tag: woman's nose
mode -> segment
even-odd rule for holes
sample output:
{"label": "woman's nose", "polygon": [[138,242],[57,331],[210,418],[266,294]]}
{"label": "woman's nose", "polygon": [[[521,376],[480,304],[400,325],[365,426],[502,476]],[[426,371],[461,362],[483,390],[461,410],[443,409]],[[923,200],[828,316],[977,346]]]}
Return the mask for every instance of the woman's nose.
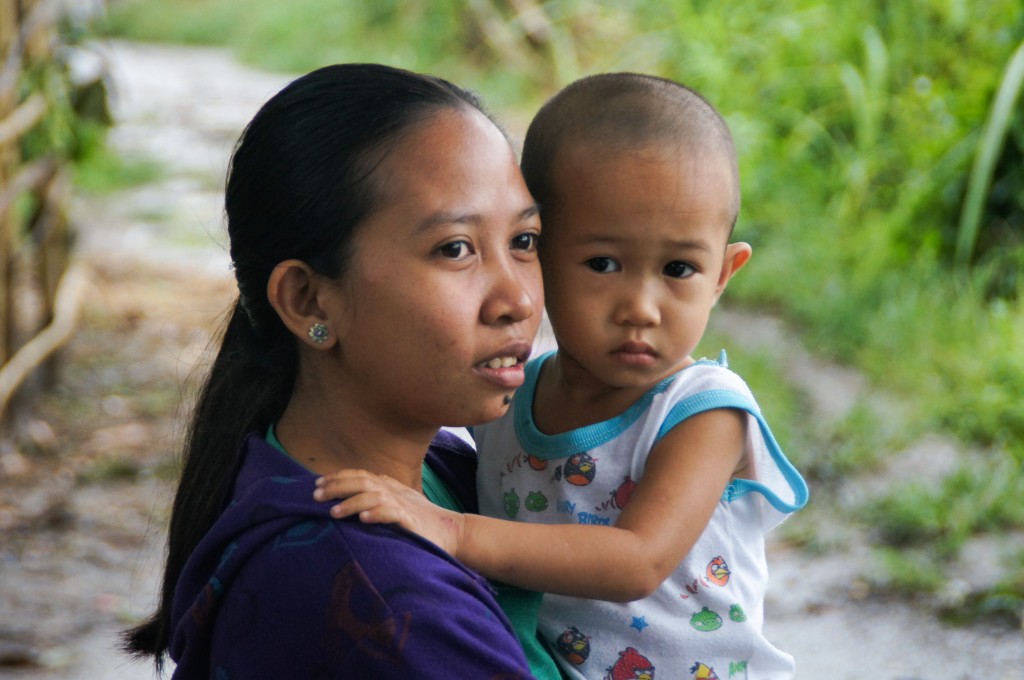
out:
{"label": "woman's nose", "polygon": [[484,324],[509,323],[519,322],[530,318],[542,308],[543,304],[540,268],[537,262],[516,262],[510,261],[495,263],[481,311],[481,317]]}

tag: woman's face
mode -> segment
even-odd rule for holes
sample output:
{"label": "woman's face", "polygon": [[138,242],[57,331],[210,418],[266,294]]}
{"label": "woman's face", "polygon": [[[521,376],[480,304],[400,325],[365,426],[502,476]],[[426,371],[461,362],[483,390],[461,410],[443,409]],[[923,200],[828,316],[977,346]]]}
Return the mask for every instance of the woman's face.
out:
{"label": "woman's face", "polygon": [[384,191],[377,208],[357,229],[352,260],[338,292],[339,316],[338,378],[358,390],[357,408],[364,409],[367,417],[387,419],[390,427],[480,424],[500,416],[507,408],[506,400],[523,381],[523,367],[540,320],[543,304],[541,276],[536,250],[540,227],[536,206],[525,186],[509,144],[499,130],[483,115],[473,110],[444,110],[405,133],[375,172],[374,181]]}

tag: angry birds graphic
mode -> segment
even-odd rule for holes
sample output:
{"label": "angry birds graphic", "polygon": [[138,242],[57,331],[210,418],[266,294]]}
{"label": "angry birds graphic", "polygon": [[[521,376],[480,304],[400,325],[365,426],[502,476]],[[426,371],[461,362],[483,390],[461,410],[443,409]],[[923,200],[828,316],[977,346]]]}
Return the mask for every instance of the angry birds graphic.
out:
{"label": "angry birds graphic", "polygon": [[621,510],[625,509],[637,484],[630,476],[626,476],[620,486],[611,493],[613,506]]}
{"label": "angry birds graphic", "polygon": [[696,662],[694,666],[690,670],[691,675],[693,675],[699,680],[719,680],[719,678],[713,669],[700,662]]}
{"label": "angry birds graphic", "polygon": [[731,572],[727,564],[722,556],[717,556],[709,562],[706,572],[710,582],[718,586],[725,586],[728,582]]}
{"label": "angry birds graphic", "polygon": [[747,617],[743,609],[740,604],[734,604],[730,606],[729,617],[733,622],[741,623],[746,621]]}
{"label": "angry birds graphic", "polygon": [[721,628],[723,624],[723,618],[717,613],[708,609],[707,607],[703,607],[701,611],[692,615],[690,621],[691,626],[696,630],[702,632],[712,632]]}
{"label": "angry birds graphic", "polygon": [[605,680],[654,680],[655,667],[649,660],[632,647],[628,647],[623,651],[619,652],[619,658],[615,665],[609,668]]}
{"label": "angry birds graphic", "polygon": [[570,626],[559,637],[556,642],[556,648],[561,655],[568,661],[577,666],[583,664],[589,656],[590,652],[590,638],[584,635],[574,626]]}
{"label": "angry birds graphic", "polygon": [[510,519],[514,519],[518,513],[520,506],[520,498],[513,488],[505,493],[503,498],[504,502],[504,509],[506,516]]}
{"label": "angry birds graphic", "polygon": [[578,453],[570,457],[565,463],[562,470],[562,475],[567,482],[576,486],[585,486],[590,484],[594,479],[596,472],[596,462],[588,453]]}
{"label": "angry birds graphic", "polygon": [[534,512],[541,512],[548,508],[548,499],[539,491],[530,491],[527,496],[524,504],[527,510]]}
{"label": "angry birds graphic", "polygon": [[548,465],[548,461],[537,457],[533,455],[528,455],[527,460],[528,465],[534,470],[541,471],[545,470]]}

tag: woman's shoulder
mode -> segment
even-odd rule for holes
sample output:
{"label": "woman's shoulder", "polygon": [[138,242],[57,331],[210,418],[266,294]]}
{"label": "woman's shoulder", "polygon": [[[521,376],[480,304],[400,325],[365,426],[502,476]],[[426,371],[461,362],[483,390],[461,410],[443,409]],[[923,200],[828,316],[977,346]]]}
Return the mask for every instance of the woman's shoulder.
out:
{"label": "woman's shoulder", "polygon": [[306,519],[281,529],[276,536],[250,555],[231,581],[217,585],[223,588],[216,626],[232,639],[217,645],[212,654],[227,667],[270,672],[265,677],[283,677],[306,667],[321,666],[335,669],[323,677],[353,677],[344,673],[357,668],[368,677],[414,677],[416,667],[438,667],[443,648],[453,655],[451,639],[478,636],[481,641],[500,646],[511,646],[515,642],[499,623],[501,614],[484,582],[430,543],[391,527],[361,524],[356,520],[326,519]]}
{"label": "woman's shoulder", "polygon": [[349,587],[376,594],[383,604],[396,608],[414,608],[425,592],[446,584],[458,584],[460,588],[486,589],[485,581],[432,543],[401,529],[388,525],[367,525],[354,518],[343,519],[297,517],[295,522],[282,528],[251,561],[249,569],[267,571],[267,581],[278,579],[294,582],[297,588],[310,588],[317,584],[328,590],[343,582]]}
{"label": "woman's shoulder", "polygon": [[[430,648],[444,649],[455,638],[477,637],[492,644],[515,645],[505,626],[491,587],[479,574],[470,570],[430,542],[390,526],[362,524],[356,520],[334,520],[331,525],[333,532],[329,540],[338,544],[328,555],[311,555],[309,560],[311,573],[291,574],[304,588],[311,583],[314,595],[307,603],[309,607],[320,606],[324,616],[349,635],[347,639],[357,656],[366,645],[384,644],[389,651],[419,658],[429,665],[440,663]],[[292,570],[296,561],[281,555],[276,558],[282,570]],[[318,573],[315,561],[329,564],[325,573]],[[405,636],[418,639],[413,646]]]}

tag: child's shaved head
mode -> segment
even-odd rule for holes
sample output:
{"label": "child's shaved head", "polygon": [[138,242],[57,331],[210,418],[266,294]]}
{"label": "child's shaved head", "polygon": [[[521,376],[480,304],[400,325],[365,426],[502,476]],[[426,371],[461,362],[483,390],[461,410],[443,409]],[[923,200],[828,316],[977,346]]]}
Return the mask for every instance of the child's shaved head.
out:
{"label": "child's shaved head", "polygon": [[695,91],[671,80],[636,73],[611,73],[586,77],[567,86],[544,105],[528,127],[522,154],[522,171],[529,189],[544,211],[556,200],[552,174],[555,161],[563,150],[585,145],[593,151],[611,154],[673,145],[684,153],[720,155],[728,161],[735,182],[730,222],[734,223],[739,210],[739,175],[732,137],[724,120],[714,107]]}

